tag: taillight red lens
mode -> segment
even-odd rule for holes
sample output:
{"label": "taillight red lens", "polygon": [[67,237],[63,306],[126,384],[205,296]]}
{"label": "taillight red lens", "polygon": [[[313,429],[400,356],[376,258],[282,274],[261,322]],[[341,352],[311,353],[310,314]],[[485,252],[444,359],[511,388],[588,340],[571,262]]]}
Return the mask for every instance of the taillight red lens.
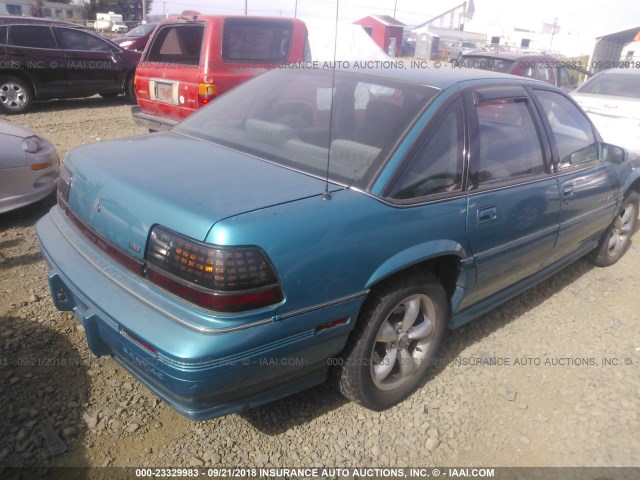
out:
{"label": "taillight red lens", "polygon": [[207,83],[200,83],[198,90],[198,98],[199,106],[203,106],[211,102],[217,95],[217,90],[215,84]]}
{"label": "taillight red lens", "polygon": [[206,244],[183,236],[157,225],[151,231],[146,252],[146,258],[149,269],[147,277],[150,281],[175,294],[205,308],[227,312],[247,310],[272,305],[281,301],[284,297],[277,275],[263,251],[256,247],[229,247]]}

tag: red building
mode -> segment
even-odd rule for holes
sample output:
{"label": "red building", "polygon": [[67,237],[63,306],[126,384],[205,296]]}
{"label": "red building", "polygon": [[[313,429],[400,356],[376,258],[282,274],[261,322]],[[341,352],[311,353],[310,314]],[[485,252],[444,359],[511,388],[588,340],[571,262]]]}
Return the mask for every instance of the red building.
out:
{"label": "red building", "polygon": [[392,17],[385,15],[371,15],[363,18],[352,23],[361,25],[367,33],[371,36],[374,41],[383,51],[391,56],[399,56],[401,51],[403,36],[403,30],[405,25]]}

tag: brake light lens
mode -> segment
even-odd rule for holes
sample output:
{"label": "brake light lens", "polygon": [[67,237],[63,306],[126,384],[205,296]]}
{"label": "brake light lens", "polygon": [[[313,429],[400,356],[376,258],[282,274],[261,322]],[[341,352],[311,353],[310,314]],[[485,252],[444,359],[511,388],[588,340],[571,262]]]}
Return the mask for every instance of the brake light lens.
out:
{"label": "brake light lens", "polygon": [[159,226],[155,226],[150,233],[146,254],[148,271],[147,278],[153,283],[189,301],[205,308],[225,312],[235,312],[258,308],[279,303],[284,297],[282,289],[274,269],[266,255],[260,248],[244,246],[238,247],[217,246],[196,241]]}
{"label": "brake light lens", "polygon": [[215,84],[211,83],[200,83],[198,90],[198,98],[199,106],[203,106],[209,103],[216,97],[216,92],[217,92]]}

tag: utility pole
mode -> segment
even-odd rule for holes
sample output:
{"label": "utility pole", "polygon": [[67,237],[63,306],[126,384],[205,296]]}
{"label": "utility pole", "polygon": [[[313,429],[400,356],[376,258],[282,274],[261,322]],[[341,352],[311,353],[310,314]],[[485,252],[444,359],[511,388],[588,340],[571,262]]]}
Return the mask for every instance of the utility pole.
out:
{"label": "utility pole", "polygon": [[142,2],[142,23],[145,24],[146,24],[147,20],[147,9],[146,0],[141,0]]}
{"label": "utility pole", "polygon": [[248,12],[248,0],[245,0],[244,15],[247,16]]}
{"label": "utility pole", "polygon": [[298,0],[295,0],[294,17],[295,18],[297,18],[297,12]]}
{"label": "utility pole", "polygon": [[395,20],[396,16],[396,13],[398,0],[395,0],[394,9],[393,17]]}

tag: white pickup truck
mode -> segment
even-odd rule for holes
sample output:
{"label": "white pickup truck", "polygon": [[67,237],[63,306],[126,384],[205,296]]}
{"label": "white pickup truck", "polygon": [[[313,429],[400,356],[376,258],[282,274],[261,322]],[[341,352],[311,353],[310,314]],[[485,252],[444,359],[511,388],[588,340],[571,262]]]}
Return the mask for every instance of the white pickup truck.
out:
{"label": "white pickup truck", "polygon": [[111,12],[106,13],[96,13],[96,21],[94,25],[95,30],[99,32],[109,32],[122,34],[128,32],[128,27],[124,24],[122,15]]}

